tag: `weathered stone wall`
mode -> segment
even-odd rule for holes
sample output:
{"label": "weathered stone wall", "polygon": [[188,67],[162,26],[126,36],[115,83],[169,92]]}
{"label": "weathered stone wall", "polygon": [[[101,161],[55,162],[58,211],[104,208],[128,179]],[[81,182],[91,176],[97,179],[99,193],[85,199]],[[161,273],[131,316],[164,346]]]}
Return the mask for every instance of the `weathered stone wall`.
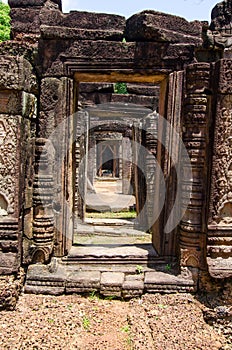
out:
{"label": "weathered stone wall", "polygon": [[[166,178],[168,192],[164,212],[153,233],[153,244],[159,246],[158,253],[170,256],[180,253],[180,264],[183,268],[198,269],[207,274],[207,255],[212,277],[231,276],[231,231],[230,164],[231,142],[231,38],[231,0],[223,1],[214,8],[210,27],[206,22],[188,22],[182,18],[153,11],[145,11],[135,15],[127,20],[122,16],[81,12],[61,13],[61,0],[10,0],[12,23],[12,42],[0,45],[0,224],[0,268],[2,275],[1,306],[12,307],[18,292],[11,292],[12,298],[6,299],[7,282],[17,287],[21,264],[36,262],[48,263],[52,256],[61,257],[67,254],[72,244],[73,222],[73,212],[75,205],[75,182],[76,178],[74,140],[79,121],[68,117],[78,110],[78,83],[88,83],[79,90],[80,102],[90,103],[115,102],[132,102],[154,109],[157,104],[157,94],[149,84],[161,84],[160,113],[168,119],[172,125],[176,124],[189,154],[193,175],[188,183],[183,183],[183,196],[192,188],[188,209],[180,224],[179,231],[169,236],[162,235],[165,221],[171,209],[175,192],[175,174],[162,147],[157,144],[157,153]],[[114,82],[128,82],[129,97],[115,95],[111,89]],[[156,152],[153,139],[136,132],[135,124],[134,137],[146,146],[152,154]],[[87,150],[81,140],[76,152],[83,156]],[[149,212],[152,208],[152,193],[155,185],[150,182]],[[152,166],[148,156],[144,164],[149,173]],[[138,181],[135,185],[136,194],[141,189]],[[178,107],[171,104],[176,97],[179,102]],[[156,127],[148,119],[148,129]],[[154,206],[159,199],[154,190]],[[140,195],[139,201],[142,205],[144,200]],[[228,59],[213,63],[223,57]],[[141,177],[143,191],[145,186]],[[21,255],[23,239],[23,258]],[[136,83],[148,84],[140,86]],[[224,264],[218,265],[219,260]],[[212,171],[212,183],[210,177]]]}
{"label": "weathered stone wall", "polygon": [[[21,277],[20,269],[22,261],[22,240],[23,232],[30,237],[31,216],[32,206],[33,166],[33,142],[35,135],[35,123],[37,116],[37,81],[30,63],[22,56],[15,57],[9,55],[7,51],[6,54],[0,56],[1,65],[0,68],[0,268],[1,278],[0,291],[1,307],[9,308],[14,307],[20,289]],[[11,283],[7,292],[7,283]]]}
{"label": "weathered stone wall", "polygon": [[147,69],[154,71],[168,72],[181,69],[195,60],[194,54],[195,48],[202,45],[202,22],[188,22],[182,18],[153,11],[145,11],[132,17],[126,21],[124,17],[115,15],[101,14],[74,11],[69,14],[63,14],[60,10],[60,1],[16,1],[10,0],[12,24],[12,38],[30,42],[39,41],[39,71],[47,76],[60,77],[78,70],[90,72],[85,70],[84,62],[98,62],[97,66],[108,74],[113,69],[121,67],[128,71],[136,67],[140,70]]}

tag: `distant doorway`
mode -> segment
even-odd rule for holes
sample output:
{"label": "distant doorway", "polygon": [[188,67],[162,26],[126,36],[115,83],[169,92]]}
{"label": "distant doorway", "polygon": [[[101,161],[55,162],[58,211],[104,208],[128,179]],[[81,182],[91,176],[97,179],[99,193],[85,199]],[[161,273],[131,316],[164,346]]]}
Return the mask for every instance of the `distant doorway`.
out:
{"label": "distant doorway", "polygon": [[119,178],[119,145],[115,142],[109,141],[106,143],[107,142],[101,143],[101,141],[98,145],[97,150],[97,167],[98,171],[97,172],[97,176],[102,177],[108,177]]}

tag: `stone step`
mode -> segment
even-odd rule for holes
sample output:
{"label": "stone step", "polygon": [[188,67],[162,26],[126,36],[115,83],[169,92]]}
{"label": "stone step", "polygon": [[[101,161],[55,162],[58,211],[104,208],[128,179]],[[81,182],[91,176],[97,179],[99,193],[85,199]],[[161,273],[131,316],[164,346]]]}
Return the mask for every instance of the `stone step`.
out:
{"label": "stone step", "polygon": [[87,193],[86,198],[86,207],[87,211],[108,212],[116,212],[127,211],[132,207],[133,207],[135,203],[135,199],[134,196],[129,195],[125,195],[118,193],[110,193],[110,195],[107,191],[106,193]]}
{"label": "stone step", "polygon": [[144,293],[152,293],[157,292],[161,293],[192,292],[196,292],[196,284],[191,274],[186,272],[180,275],[155,270],[145,271],[124,272],[112,271],[103,272],[96,270],[85,270],[87,271],[78,270],[76,264],[63,264],[62,259],[53,258],[51,264],[47,265],[37,264],[29,266],[27,273],[26,282],[23,290],[27,293],[60,295],[66,293],[85,293],[97,292],[104,296],[131,298],[140,296]]}
{"label": "stone step", "polygon": [[90,270],[95,271],[106,272],[111,271],[127,273],[135,273],[138,266],[144,271],[149,271],[155,267],[160,270],[165,270],[166,265],[170,262],[170,259],[160,258],[154,249],[151,244],[139,244],[135,245],[131,244],[132,245],[97,245],[73,246],[67,256],[61,259],[61,262],[66,265],[75,265],[77,270],[86,271]]}
{"label": "stone step", "polygon": [[137,261],[140,260],[146,263],[153,260],[160,259],[154,248],[153,248],[151,244],[140,244],[136,245],[136,246],[132,244],[128,245],[98,245],[73,246],[70,251],[68,255],[61,260],[66,262],[73,261],[81,261],[81,262],[90,260],[103,261],[111,260],[112,261],[121,261],[122,264],[127,261],[131,262],[135,260]]}
{"label": "stone step", "polygon": [[82,235],[78,234],[74,235],[73,244],[76,245],[82,245],[86,246],[91,245],[100,245],[119,246],[131,244],[134,245],[140,244],[151,243],[151,237],[150,235],[144,236],[146,235],[140,236],[127,236],[115,235],[115,236],[108,234],[103,234],[93,233],[95,234]]}
{"label": "stone step", "polygon": [[134,244],[151,243],[151,234],[147,233],[143,231],[137,230],[132,227],[120,226],[96,225],[82,224],[78,224],[75,230],[73,244],[85,245],[92,244],[113,244],[117,245]]}
{"label": "stone step", "polygon": [[114,219],[110,218],[86,218],[85,220],[85,224],[97,226],[106,227],[120,227],[122,226],[128,228],[128,227],[133,228],[134,226],[134,219],[131,220],[127,219],[122,219],[118,218]]}

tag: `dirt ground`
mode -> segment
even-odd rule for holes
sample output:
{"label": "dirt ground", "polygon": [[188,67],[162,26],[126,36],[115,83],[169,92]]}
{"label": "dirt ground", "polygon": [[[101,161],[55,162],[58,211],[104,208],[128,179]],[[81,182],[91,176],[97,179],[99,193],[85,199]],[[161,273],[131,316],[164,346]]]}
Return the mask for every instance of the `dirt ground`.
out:
{"label": "dirt ground", "polygon": [[231,349],[230,345],[220,330],[207,325],[203,318],[203,311],[205,307],[190,294],[163,295],[158,294],[154,295],[146,295],[141,298],[132,300],[128,302],[116,300],[102,299],[94,295],[83,297],[76,295],[61,296],[57,297],[51,296],[21,295],[15,311],[6,311],[0,312],[0,349],[53,349],[106,350],[147,350],[155,349],[159,350],[206,349],[210,350]]}

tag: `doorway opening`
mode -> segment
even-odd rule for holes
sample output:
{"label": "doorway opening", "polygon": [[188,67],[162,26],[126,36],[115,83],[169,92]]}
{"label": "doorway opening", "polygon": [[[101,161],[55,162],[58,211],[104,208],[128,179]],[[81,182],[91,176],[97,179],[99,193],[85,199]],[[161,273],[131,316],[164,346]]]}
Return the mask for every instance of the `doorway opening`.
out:
{"label": "doorway opening", "polygon": [[109,141],[105,144],[101,144],[103,143],[99,142],[99,147],[97,147],[97,166],[98,170],[97,173],[98,177],[102,178],[106,177],[107,178],[119,178],[119,142]]}
{"label": "doorway opening", "polygon": [[80,127],[83,121],[79,120],[79,127],[82,133],[78,130],[77,134],[84,134],[77,141],[78,154],[77,166],[85,157],[85,164],[81,174],[77,171],[77,189],[84,180],[82,196],[77,192],[77,206],[78,218],[74,238],[74,244],[83,245],[107,245],[111,246],[122,245],[151,244],[152,238],[151,233],[145,223],[147,214],[146,205],[146,182],[142,172],[146,167],[146,159],[138,159],[138,150],[134,146],[135,142],[141,146],[145,142],[143,129],[147,116],[158,109],[159,93],[159,86],[149,83],[128,83],[128,93],[118,94],[114,92],[114,83],[79,82],[78,87],[78,109],[83,115],[85,127]]}

